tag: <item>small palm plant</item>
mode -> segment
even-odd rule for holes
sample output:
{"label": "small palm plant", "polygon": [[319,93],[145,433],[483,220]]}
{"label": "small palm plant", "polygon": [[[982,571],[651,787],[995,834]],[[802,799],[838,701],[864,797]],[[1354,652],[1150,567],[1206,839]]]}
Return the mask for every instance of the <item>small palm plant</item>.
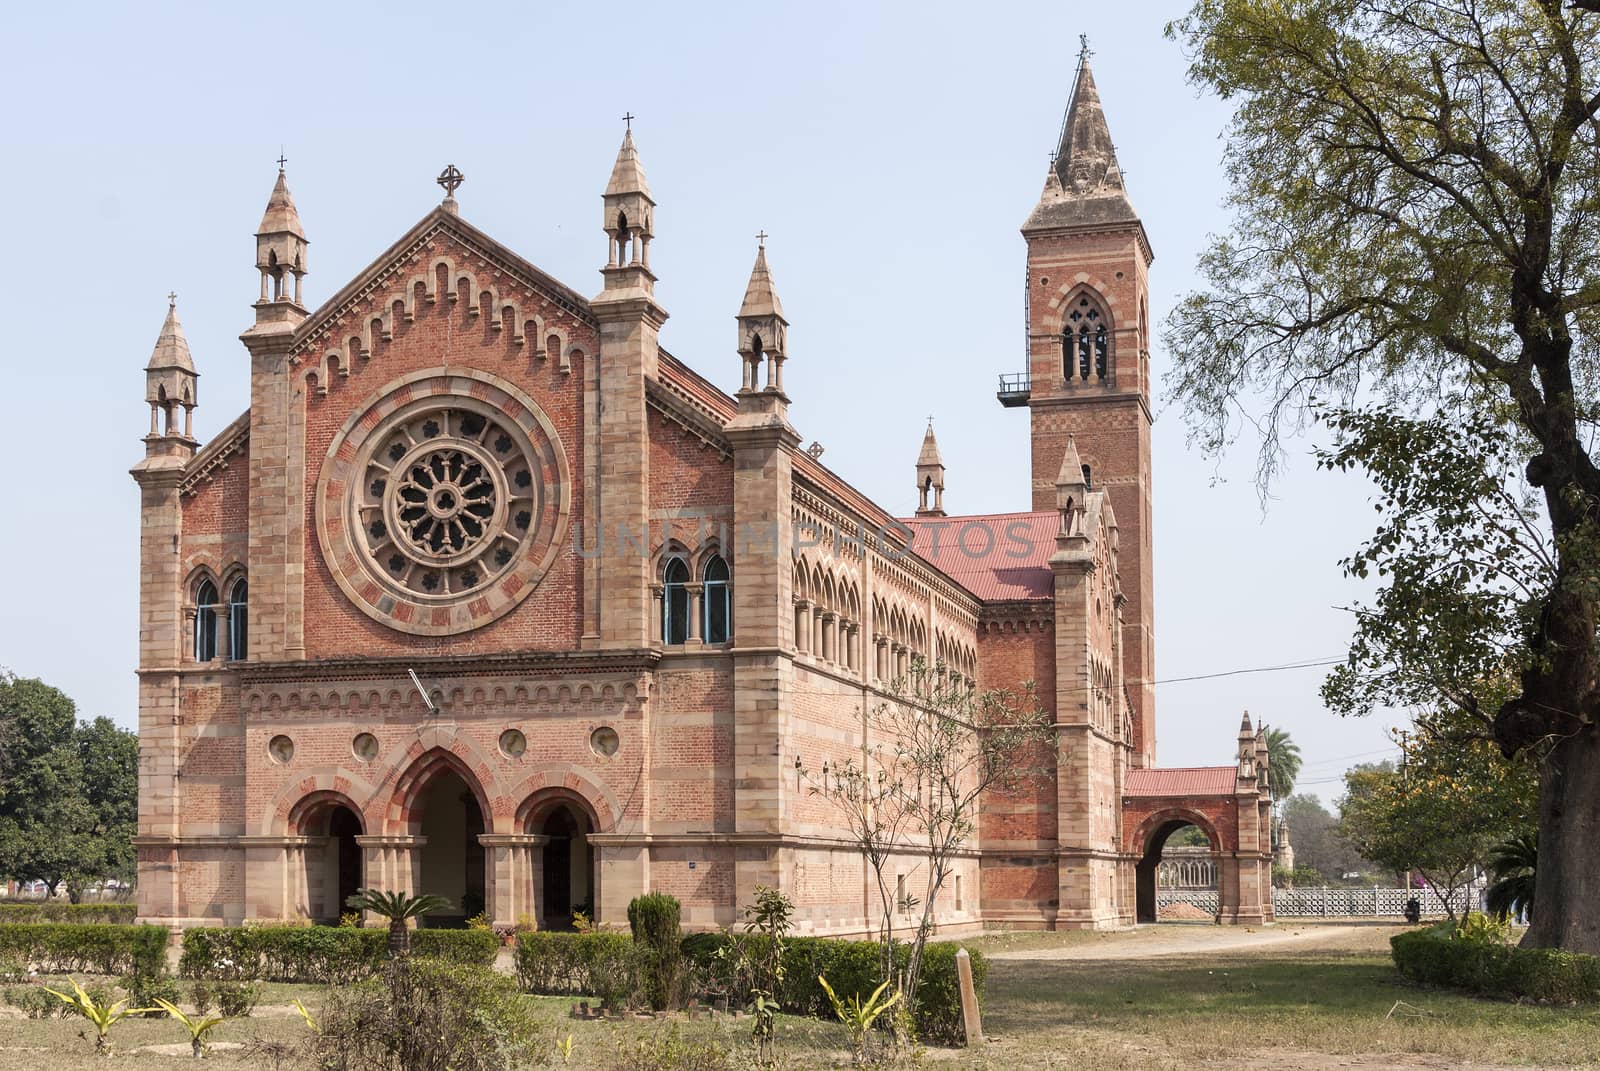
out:
{"label": "small palm plant", "polygon": [[857,1066],[864,1066],[866,1062],[866,1038],[877,1020],[899,1002],[902,994],[896,990],[884,1000],[883,996],[891,983],[887,981],[881,983],[864,1003],[858,993],[852,994],[848,1001],[841,999],[835,992],[824,976],[819,975],[818,980],[830,1001],[836,1016],[847,1028],[851,1035],[853,1063]]}
{"label": "small palm plant", "polygon": [[1486,905],[1488,913],[1503,918],[1513,915],[1531,917],[1535,888],[1538,849],[1536,832],[1526,832],[1513,837],[1496,847],[1490,854],[1489,865],[1497,880],[1486,890]]}
{"label": "small palm plant", "polygon": [[207,1035],[225,1021],[223,1016],[217,1015],[208,1016],[198,1013],[192,1017],[185,1014],[174,1004],[162,998],[155,998],[155,1003],[172,1018],[180,1022],[191,1033],[191,1042],[194,1058],[203,1058],[208,1048]]}
{"label": "small palm plant", "polygon": [[348,907],[369,912],[389,921],[388,951],[391,958],[404,958],[409,956],[410,944],[409,920],[437,911],[450,908],[451,904],[447,899],[434,895],[411,896],[406,892],[389,892],[372,889],[360,889],[345,901]]}
{"label": "small palm plant", "polygon": [[98,1001],[73,979],[73,994],[67,994],[44,986],[45,991],[58,998],[74,1012],[86,1018],[96,1029],[95,1050],[97,1055],[110,1056],[109,1032],[115,1024],[125,1018],[144,1015],[160,1009],[154,1008],[127,1008],[128,999]]}

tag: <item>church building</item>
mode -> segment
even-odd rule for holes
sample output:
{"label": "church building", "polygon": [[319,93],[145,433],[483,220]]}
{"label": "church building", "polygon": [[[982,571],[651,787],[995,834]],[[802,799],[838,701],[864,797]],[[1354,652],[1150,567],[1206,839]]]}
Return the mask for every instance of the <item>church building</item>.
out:
{"label": "church building", "polygon": [[[1111,927],[1154,916],[1155,864],[1170,831],[1193,822],[1209,836],[1227,922],[1271,920],[1265,745],[1246,717],[1231,766],[1155,769],[1149,239],[1128,197],[1088,63],[1083,61],[1042,197],[1026,219],[1028,370],[1000,377],[1000,404],[1028,410],[1032,497],[1014,514],[946,515],[943,461],[930,426],[915,462],[917,509],[907,518],[867,498],[800,445],[784,383],[788,325],[762,244],[736,315],[737,390],[717,386],[734,354],[673,355],[666,347],[655,270],[671,271],[670,250],[651,250],[657,209],[630,128],[602,193],[603,287],[592,297],[561,283],[462,218],[454,193],[463,176],[447,168],[444,200],[313,311],[304,298],[310,244],[281,167],[254,241],[261,286],[242,340],[251,373],[248,409],[203,446],[191,434],[201,368],[191,353],[172,305],[145,373],[151,426],[133,475],[141,490],[139,905],[141,918],[180,927],[261,919],[336,920],[356,887],[438,893],[453,905],[429,925],[486,913],[496,926],[568,926],[574,912],[625,926],[628,900],[649,890],[676,895],[690,929],[734,924],[761,884],[789,894],[802,932],[853,935],[871,927],[878,894],[839,814],[796,773],[864,754],[873,710],[917,658],[956,684],[1015,689],[1032,680],[1059,738],[1044,782],[985,801],[980,830],[940,898],[940,929]],[[922,862],[910,851],[892,866],[916,891]]]}

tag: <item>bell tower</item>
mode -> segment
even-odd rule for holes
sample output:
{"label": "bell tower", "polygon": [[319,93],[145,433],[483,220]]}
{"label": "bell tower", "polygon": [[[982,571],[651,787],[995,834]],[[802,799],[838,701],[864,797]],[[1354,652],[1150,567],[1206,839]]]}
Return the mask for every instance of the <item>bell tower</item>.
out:
{"label": "bell tower", "polygon": [[1129,200],[1084,45],[1073,92],[1040,199],[1021,229],[1027,244],[1027,372],[1001,377],[1000,402],[1007,407],[1027,407],[1031,421],[1031,499],[1035,512],[1056,509],[1056,478],[1070,439],[1075,438],[1088,487],[1107,492],[1121,528],[1119,583],[1128,602],[1124,626],[1124,674],[1134,710],[1133,764],[1153,765],[1155,749],[1153,677],[1153,595],[1151,521],[1151,402],[1149,349],[1148,268],[1154,257],[1144,228]]}

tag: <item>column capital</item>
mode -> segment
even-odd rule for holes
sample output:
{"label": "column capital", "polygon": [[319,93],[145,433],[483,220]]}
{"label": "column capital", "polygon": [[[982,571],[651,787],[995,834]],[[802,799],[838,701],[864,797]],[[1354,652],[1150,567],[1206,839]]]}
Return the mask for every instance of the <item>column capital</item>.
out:
{"label": "column capital", "polygon": [[551,840],[550,836],[537,834],[482,834],[477,837],[478,844],[485,847],[541,847],[547,844]]}
{"label": "column capital", "polygon": [[387,848],[418,849],[424,847],[427,842],[427,837],[419,835],[358,835],[353,838],[358,846],[365,848]]}

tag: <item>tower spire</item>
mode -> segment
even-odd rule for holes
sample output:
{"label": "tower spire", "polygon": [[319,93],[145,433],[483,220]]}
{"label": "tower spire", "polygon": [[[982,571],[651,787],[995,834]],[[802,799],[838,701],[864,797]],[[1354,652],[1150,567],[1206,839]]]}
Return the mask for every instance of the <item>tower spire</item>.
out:
{"label": "tower spire", "polygon": [[258,321],[262,318],[264,305],[290,304],[303,315],[302,280],[307,271],[307,239],[297,210],[287,185],[283,159],[280,154],[278,174],[257,232],[257,267],[261,274],[261,289],[258,303]]}
{"label": "tower spire", "polygon": [[[151,408],[151,422],[147,443],[162,439],[177,440],[192,445],[192,412],[197,402],[197,374],[176,309],[176,293],[169,293],[169,307],[151,356],[146,367],[147,401]],[[177,423],[176,410],[181,407],[184,413],[181,432]]]}
{"label": "tower spire", "polygon": [[[742,398],[760,391],[784,398],[782,374],[783,364],[786,359],[786,334],[788,325],[767,262],[764,243],[766,235],[763,230],[758,236],[758,249],[741,306],[736,317],[738,325],[738,351],[743,359],[743,377],[739,394]],[[759,380],[762,360],[768,361],[764,390]]]}
{"label": "tower spire", "polygon": [[654,202],[631,131],[631,114],[628,125],[603,196],[603,226],[609,238],[607,263],[603,270],[606,293],[637,292],[652,299],[655,276],[650,270],[649,247],[653,237]]}
{"label": "tower spire", "polygon": [[[916,465],[919,504],[915,514],[920,517],[927,516],[941,517],[946,515],[942,503],[945,469],[939,450],[930,416]],[[933,492],[933,501],[929,502],[929,491]]]}
{"label": "tower spire", "polygon": [[1041,199],[1024,226],[1024,231],[1061,226],[1138,222],[1138,217],[1126,195],[1124,181],[1093,76],[1086,38],[1083,42],[1074,88],[1064,119]]}

